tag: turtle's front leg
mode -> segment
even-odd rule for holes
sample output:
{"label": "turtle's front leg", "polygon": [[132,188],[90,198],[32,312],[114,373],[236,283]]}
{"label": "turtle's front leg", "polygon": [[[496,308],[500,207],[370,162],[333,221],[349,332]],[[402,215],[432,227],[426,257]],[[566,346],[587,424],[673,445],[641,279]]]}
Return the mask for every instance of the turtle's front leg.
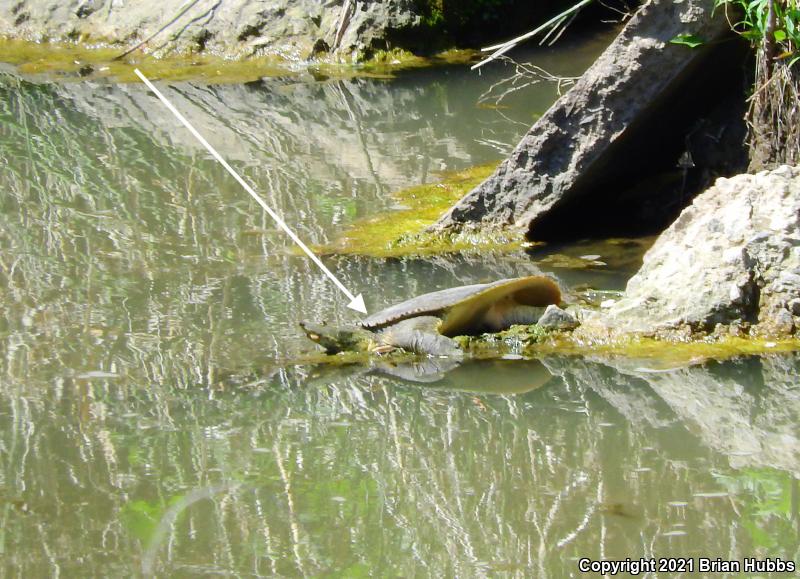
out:
{"label": "turtle's front leg", "polygon": [[463,357],[463,351],[453,339],[440,334],[438,330],[441,320],[434,316],[421,316],[398,322],[379,333],[379,340],[384,344],[401,348],[407,351],[424,355],[435,356],[453,357],[458,358]]}

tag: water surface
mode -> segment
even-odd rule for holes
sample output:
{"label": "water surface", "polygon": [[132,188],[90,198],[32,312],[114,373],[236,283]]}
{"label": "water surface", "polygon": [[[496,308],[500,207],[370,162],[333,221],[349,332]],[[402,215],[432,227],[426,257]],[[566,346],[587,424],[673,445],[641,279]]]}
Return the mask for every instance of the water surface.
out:
{"label": "water surface", "polygon": [[[302,319],[353,320],[344,297],[308,262],[142,86],[26,79],[9,70],[0,74],[0,512],[0,549],[5,576],[211,575],[566,576],[576,573],[578,557],[700,556],[797,556],[798,357],[752,358],[673,369],[638,361],[569,359],[482,362],[451,369],[287,367],[282,362],[309,348],[296,325]],[[509,70],[491,68],[479,76],[457,66],[404,74],[393,80],[268,79],[246,85],[162,85],[167,95],[308,243],[330,242],[352,221],[392,208],[391,191],[435,179],[438,172],[499,160],[555,98],[556,88],[543,84],[507,97],[502,108],[479,106],[479,97]],[[518,254],[383,260],[332,257],[327,263],[348,288],[365,294],[370,310],[441,287],[548,271],[566,288],[622,289],[647,242],[588,242]],[[536,62],[563,75],[577,75],[601,46],[602,39],[539,55]],[[574,257],[596,253],[605,264],[579,269],[537,263],[549,251]]]}

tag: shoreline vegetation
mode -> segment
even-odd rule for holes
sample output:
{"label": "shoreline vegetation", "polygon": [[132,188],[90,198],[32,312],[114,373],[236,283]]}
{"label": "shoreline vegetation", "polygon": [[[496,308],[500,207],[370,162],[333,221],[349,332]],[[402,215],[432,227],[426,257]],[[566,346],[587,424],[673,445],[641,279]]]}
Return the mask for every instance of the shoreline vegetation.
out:
{"label": "shoreline vegetation", "polygon": [[755,57],[755,74],[746,117],[749,129],[748,142],[750,153],[749,172],[773,168],[782,164],[798,164],[800,160],[800,76],[797,68],[800,61],[800,7],[796,0],[714,0],[715,10],[723,11],[731,24],[732,30],[748,41]]}

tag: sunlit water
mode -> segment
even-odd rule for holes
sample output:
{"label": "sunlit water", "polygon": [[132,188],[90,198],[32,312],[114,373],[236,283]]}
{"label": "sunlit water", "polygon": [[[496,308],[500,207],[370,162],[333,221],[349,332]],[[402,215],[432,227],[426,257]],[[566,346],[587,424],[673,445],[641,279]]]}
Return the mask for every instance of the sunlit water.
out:
{"label": "sunlit water", "polygon": [[[452,369],[289,367],[283,362],[310,348],[296,325],[302,319],[348,320],[347,300],[291,243],[141,85],[25,80],[8,71],[0,75],[0,510],[0,555],[4,576],[302,576],[576,576],[578,558],[797,556],[800,391],[795,381],[800,358],[779,356],[673,368],[645,361],[568,359],[482,362]],[[438,172],[500,159],[556,95],[553,85],[538,85],[509,97],[501,110],[477,106],[478,97],[509,70],[492,68],[480,76],[456,66],[404,74],[394,80],[271,79],[243,86],[162,85],[166,94],[306,241],[328,242],[354,220],[392,208],[391,191],[433,180]],[[569,288],[620,289],[637,265],[641,243],[586,243],[552,249],[566,255],[599,254],[608,265],[576,270],[539,265],[542,253],[392,260],[329,258],[327,264],[349,289],[364,294],[371,311],[424,291],[547,270]],[[598,41],[543,55],[537,62],[562,75],[578,74],[602,44]]]}

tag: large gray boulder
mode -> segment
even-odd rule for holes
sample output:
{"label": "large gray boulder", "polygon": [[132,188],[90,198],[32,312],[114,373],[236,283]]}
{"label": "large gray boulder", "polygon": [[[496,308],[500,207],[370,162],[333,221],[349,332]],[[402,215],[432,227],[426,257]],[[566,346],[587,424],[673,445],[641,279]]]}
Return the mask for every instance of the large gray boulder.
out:
{"label": "large gray boulder", "polygon": [[772,171],[718,179],[715,185],[700,195],[660,237],[644,257],[643,266],[628,283],[624,297],[604,313],[588,320],[578,332],[609,331],[613,334],[667,335],[675,332],[690,337],[696,333],[720,330],[717,324],[756,335],[780,337],[794,335],[800,327],[800,167],[783,166]]}
{"label": "large gray boulder", "polygon": [[[705,115],[704,102],[724,100],[725,84],[711,77],[737,59],[720,56],[715,50],[736,50],[737,42],[716,42],[730,33],[730,26],[720,9],[712,16],[713,2],[705,0],[649,0],[635,13],[623,30],[589,70],[533,126],[511,154],[488,179],[464,197],[432,228],[437,231],[471,229],[517,229],[539,239],[545,220],[558,211],[562,213],[553,227],[569,229],[574,237],[583,234],[577,215],[585,213],[587,225],[611,218],[618,212],[630,209],[631,203],[621,202],[618,209],[612,207],[630,176],[673,170],[680,159],[686,141],[700,136],[698,115]],[[724,166],[733,156],[724,154],[701,169],[718,174],[730,174]],[[705,40],[703,47],[695,49],[670,42],[680,35],[690,35]],[[736,136],[728,119],[727,130],[715,129],[714,138]],[[665,215],[665,204],[652,203],[654,216]],[[682,197],[681,176],[677,176],[675,192]],[[718,88],[724,92],[721,98],[710,94]],[[720,78],[736,80],[736,74],[725,74]],[[693,150],[698,172],[700,162]]]}
{"label": "large gray boulder", "polygon": [[392,33],[420,24],[420,19],[412,0],[361,0],[349,3],[351,11],[340,31],[340,19],[347,0],[198,0],[193,4],[185,0],[17,0],[0,3],[0,35],[35,39],[99,41],[129,49],[154,35],[146,48],[166,53],[206,51],[233,58],[245,57],[257,54],[274,54],[291,59],[304,59],[310,54],[316,41],[321,40],[347,58],[375,48],[384,48]]}

